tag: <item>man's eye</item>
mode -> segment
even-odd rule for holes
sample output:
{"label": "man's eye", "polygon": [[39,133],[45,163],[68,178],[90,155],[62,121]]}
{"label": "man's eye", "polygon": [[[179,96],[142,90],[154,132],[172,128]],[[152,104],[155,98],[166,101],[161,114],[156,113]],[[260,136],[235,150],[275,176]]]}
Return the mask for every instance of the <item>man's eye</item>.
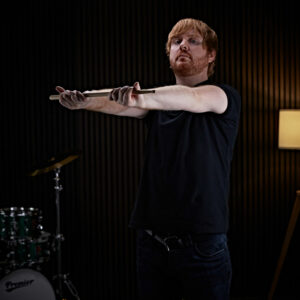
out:
{"label": "man's eye", "polygon": [[173,43],[178,45],[179,44],[181,43],[181,39],[175,39],[174,38]]}
{"label": "man's eye", "polygon": [[190,43],[193,44],[197,45],[201,43],[199,40],[195,39],[190,39]]}

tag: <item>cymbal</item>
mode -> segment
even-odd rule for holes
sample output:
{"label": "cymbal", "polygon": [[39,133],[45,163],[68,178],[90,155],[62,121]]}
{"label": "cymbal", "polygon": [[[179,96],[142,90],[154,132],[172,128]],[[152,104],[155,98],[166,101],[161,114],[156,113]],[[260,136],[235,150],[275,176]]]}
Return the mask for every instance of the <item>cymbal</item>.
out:
{"label": "cymbal", "polygon": [[72,153],[65,153],[57,155],[56,157],[52,157],[47,161],[43,163],[36,169],[28,174],[30,176],[34,176],[50,172],[50,171],[63,167],[63,166],[68,164],[79,157],[80,155],[80,151],[76,151]]}

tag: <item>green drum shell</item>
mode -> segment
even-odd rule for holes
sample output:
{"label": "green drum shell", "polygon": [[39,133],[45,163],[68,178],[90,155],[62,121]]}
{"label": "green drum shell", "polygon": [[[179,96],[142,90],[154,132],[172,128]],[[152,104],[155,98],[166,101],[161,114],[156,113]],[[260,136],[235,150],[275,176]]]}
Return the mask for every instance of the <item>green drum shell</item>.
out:
{"label": "green drum shell", "polygon": [[22,267],[30,267],[39,266],[45,262],[49,261],[51,252],[51,240],[52,236],[50,233],[43,231],[43,226],[41,225],[42,217],[41,210],[31,207],[27,208],[19,207],[0,208],[0,271],[10,271]]}
{"label": "green drum shell", "polygon": [[39,209],[33,208],[26,208],[28,209],[23,209],[18,212],[16,218],[16,222],[17,226],[16,231],[16,237],[20,239],[28,238],[32,239],[33,238],[38,238],[40,235],[43,228],[41,224],[42,218],[41,212]]}
{"label": "green drum shell", "polygon": [[26,240],[18,240],[16,247],[15,245],[14,256],[13,261],[20,267],[29,266],[33,266],[37,264],[41,264],[48,261],[50,257],[50,233],[43,232],[38,239]]}
{"label": "green drum shell", "polygon": [[2,209],[0,209],[0,240],[5,240],[6,238],[6,214],[4,210]]}

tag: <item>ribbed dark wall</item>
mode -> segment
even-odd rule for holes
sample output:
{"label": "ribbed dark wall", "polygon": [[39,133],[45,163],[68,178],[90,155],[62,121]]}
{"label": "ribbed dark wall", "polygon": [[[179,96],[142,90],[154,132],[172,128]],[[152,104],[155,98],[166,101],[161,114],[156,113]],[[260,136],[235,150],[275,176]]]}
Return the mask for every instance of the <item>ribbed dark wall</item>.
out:
{"label": "ribbed dark wall", "polygon": [[[242,95],[242,110],[240,127],[232,167],[229,241],[234,269],[232,291],[232,296],[265,296],[269,289],[295,197],[295,190],[300,188],[299,155],[296,151],[279,151],[277,147],[278,108],[300,108],[300,43],[299,39],[300,23],[293,1],[276,4],[270,1],[167,1],[135,1],[27,1],[16,6],[11,2],[3,12],[2,25],[2,60],[3,82],[1,102],[1,168],[3,177],[1,181],[1,207],[20,206],[40,208],[43,212],[45,230],[55,233],[54,174],[49,173],[35,177],[25,176],[28,171],[51,157],[68,150],[82,150],[80,158],[62,168],[61,177],[64,190],[61,194],[62,231],[66,239],[63,244],[64,270],[69,273],[82,299],[136,299],[135,264],[135,234],[127,225],[134,202],[142,166],[146,129],[142,121],[83,111],[69,111],[47,99],[57,85],[82,90],[121,86],[139,80],[143,88],[174,84],[164,47],[168,33],[177,20],[184,17],[193,17],[204,20],[218,33],[220,44],[215,79],[233,85]],[[291,275],[300,266],[291,260],[297,257],[294,243],[279,282],[277,294],[294,294],[300,279]],[[51,275],[55,270],[55,255],[43,272]]]}

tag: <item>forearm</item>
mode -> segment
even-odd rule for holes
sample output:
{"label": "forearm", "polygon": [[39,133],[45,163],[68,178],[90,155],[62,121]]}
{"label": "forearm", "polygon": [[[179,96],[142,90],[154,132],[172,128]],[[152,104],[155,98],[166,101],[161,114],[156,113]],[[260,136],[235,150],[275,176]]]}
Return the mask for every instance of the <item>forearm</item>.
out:
{"label": "forearm", "polygon": [[[116,112],[121,112],[126,109],[128,108],[115,102],[109,100],[108,96],[102,96],[100,97],[89,97],[88,100],[87,104],[85,108],[87,110],[98,112],[109,113],[113,112],[118,113]],[[84,94],[92,92],[108,92],[112,90],[110,89],[103,89],[99,90],[85,91]]]}
{"label": "forearm", "polygon": [[145,94],[142,99],[142,96],[141,101],[137,100],[137,107],[138,107],[150,110],[184,110],[187,108],[187,104],[193,103],[195,100],[195,94],[194,89],[186,86],[178,85],[174,85],[172,86],[167,86],[163,87],[155,88],[155,93],[151,94]]}
{"label": "forearm", "polygon": [[155,93],[150,94],[146,94],[142,97],[138,97],[134,107],[137,107],[149,110],[182,110],[197,113],[201,113],[210,111],[217,113],[223,113],[227,106],[227,97],[224,91],[219,87],[212,85],[205,85],[197,87],[191,87],[180,85],[176,85],[172,86],[168,86],[157,88],[155,89]]}

